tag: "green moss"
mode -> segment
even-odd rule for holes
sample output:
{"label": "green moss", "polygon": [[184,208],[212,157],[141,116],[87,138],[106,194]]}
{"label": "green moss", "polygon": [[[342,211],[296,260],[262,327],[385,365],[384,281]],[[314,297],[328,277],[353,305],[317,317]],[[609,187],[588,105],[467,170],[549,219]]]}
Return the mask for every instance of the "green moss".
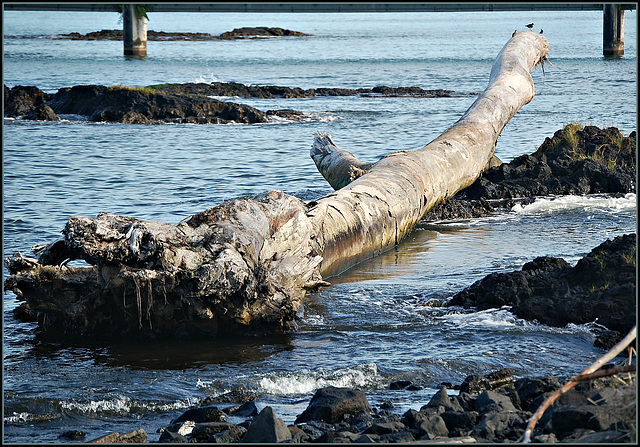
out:
{"label": "green moss", "polygon": [[622,259],[623,259],[625,263],[635,266],[636,264],[636,255],[635,251],[633,252],[623,253],[622,255]]}
{"label": "green moss", "polygon": [[579,139],[578,132],[584,129],[583,124],[579,123],[573,122],[566,125],[563,129],[562,135],[565,140],[575,152],[576,149],[577,151]]}
{"label": "green moss", "polygon": [[108,89],[113,90],[121,89],[123,90],[138,91],[146,93],[157,93],[162,91],[166,87],[172,84],[160,84],[142,87],[134,87],[126,86],[119,84],[114,84],[116,85],[109,86]]}
{"label": "green moss", "polygon": [[161,91],[167,87],[171,85],[175,85],[176,84],[164,83],[162,84],[157,84],[144,87],[145,90],[155,92]]}

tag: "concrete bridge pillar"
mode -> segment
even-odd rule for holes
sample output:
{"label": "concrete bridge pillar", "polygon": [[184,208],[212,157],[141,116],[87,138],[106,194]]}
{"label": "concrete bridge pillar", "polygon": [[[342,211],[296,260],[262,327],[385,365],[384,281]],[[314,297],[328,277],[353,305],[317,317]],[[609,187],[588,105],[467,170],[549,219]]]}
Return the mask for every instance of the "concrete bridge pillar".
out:
{"label": "concrete bridge pillar", "polygon": [[136,5],[128,4],[123,4],[123,29],[124,55],[145,56],[147,55],[147,29],[146,18],[145,16],[139,17],[136,13]]}
{"label": "concrete bridge pillar", "polygon": [[615,56],[620,57],[624,55],[624,11],[620,4],[604,4],[603,11],[603,52],[604,56]]}

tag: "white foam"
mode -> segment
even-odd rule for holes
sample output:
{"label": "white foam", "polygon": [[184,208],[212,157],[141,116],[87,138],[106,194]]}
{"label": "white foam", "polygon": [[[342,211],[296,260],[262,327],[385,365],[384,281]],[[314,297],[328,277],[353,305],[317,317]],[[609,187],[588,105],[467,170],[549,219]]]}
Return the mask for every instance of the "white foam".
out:
{"label": "white foam", "polygon": [[209,73],[205,79],[205,75],[202,75],[194,79],[193,83],[203,83],[208,84],[216,82],[219,82],[219,80],[213,73]]}
{"label": "white foam", "polygon": [[592,211],[617,212],[629,212],[636,209],[636,194],[632,193],[628,193],[622,197],[614,197],[607,195],[598,194],[581,196],[574,195],[543,197],[538,198],[532,203],[527,205],[517,204],[512,208],[512,212],[523,214],[547,214],[558,212],[575,210]]}
{"label": "white foam", "polygon": [[213,99],[221,101],[230,100],[238,101],[239,100],[245,99],[238,96],[225,96],[219,95],[221,96],[215,95],[207,95],[207,98]]}
{"label": "white foam", "polygon": [[30,421],[32,417],[30,413],[24,412],[19,413],[13,412],[12,416],[4,417],[4,423],[23,423],[28,422]]}
{"label": "white foam", "polygon": [[504,306],[498,309],[489,309],[481,311],[460,313],[450,313],[436,317],[443,321],[450,323],[458,328],[462,327],[466,329],[485,329],[507,331],[511,330],[524,331],[531,331],[560,334],[591,333],[598,328],[603,328],[596,320],[592,322],[584,324],[576,324],[570,323],[563,327],[550,326],[538,322],[521,319],[514,315],[511,311],[511,306]]}
{"label": "white foam", "polygon": [[110,413],[121,414],[126,414],[131,412],[132,408],[141,407],[151,411],[170,411],[180,409],[188,408],[199,403],[199,399],[188,399],[171,402],[140,402],[132,400],[126,397],[119,396],[111,399],[107,399],[81,402],[77,401],[64,401],[60,402],[62,408],[67,410],[80,412],[86,414]]}
{"label": "white foam", "polygon": [[262,393],[274,395],[291,395],[308,394],[312,393],[318,389],[329,386],[356,388],[365,388],[377,382],[380,378],[376,363],[369,363],[350,368],[333,371],[314,371],[304,370],[297,372],[286,372],[276,373],[261,379],[258,384]]}
{"label": "white foam", "polygon": [[329,122],[342,119],[340,116],[320,113],[311,113],[305,112],[301,115],[298,115],[296,119],[291,119],[275,115],[269,115],[269,123],[275,124],[292,123],[303,122],[307,123],[312,122]]}
{"label": "white foam", "polygon": [[116,397],[116,398],[109,400],[88,401],[88,402],[65,401],[61,402],[62,409],[79,411],[83,413],[98,413],[105,412],[125,414],[130,412],[131,408],[131,400],[121,397]]}
{"label": "white foam", "polygon": [[516,327],[521,327],[534,324],[525,320],[517,318],[514,314],[510,312],[511,306],[504,306],[499,309],[490,309],[468,313],[450,313],[436,317],[439,319],[453,324],[458,327],[464,326],[466,328],[480,327],[485,329],[489,328],[494,329],[504,329]]}

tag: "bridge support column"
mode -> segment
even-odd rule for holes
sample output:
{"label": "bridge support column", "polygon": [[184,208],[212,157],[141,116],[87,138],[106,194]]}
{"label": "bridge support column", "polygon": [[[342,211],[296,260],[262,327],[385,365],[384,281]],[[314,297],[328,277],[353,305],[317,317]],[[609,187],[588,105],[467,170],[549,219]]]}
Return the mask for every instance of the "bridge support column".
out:
{"label": "bridge support column", "polygon": [[136,13],[136,5],[128,4],[123,4],[123,29],[124,55],[145,56],[147,55],[147,31],[146,16],[138,17]]}
{"label": "bridge support column", "polygon": [[620,57],[624,55],[624,11],[620,4],[604,4],[603,11],[603,55]]}

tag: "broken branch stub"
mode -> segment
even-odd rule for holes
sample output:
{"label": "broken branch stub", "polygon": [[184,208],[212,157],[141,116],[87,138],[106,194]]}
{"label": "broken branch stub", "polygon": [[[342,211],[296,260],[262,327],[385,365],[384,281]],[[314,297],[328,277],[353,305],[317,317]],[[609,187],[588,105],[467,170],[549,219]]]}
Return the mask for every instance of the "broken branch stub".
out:
{"label": "broken branch stub", "polygon": [[[255,197],[231,200],[192,216],[175,225],[102,213],[95,218],[73,217],[66,223],[63,240],[35,248],[38,258],[28,258],[19,253],[5,260],[10,273],[5,285],[39,314],[40,327],[46,331],[108,337],[132,335],[163,336],[261,334],[282,331],[293,326],[306,291],[324,283],[323,276],[334,274],[399,243],[431,207],[471,184],[489,164],[500,132],[520,107],[533,99],[533,81],[529,72],[546,58],[549,45],[544,37],[525,31],[510,40],[500,52],[492,70],[489,86],[458,122],[421,150],[392,152],[374,164],[363,163],[335,146],[328,135],[317,134],[311,154],[320,171],[337,191],[309,204],[279,191],[270,191]],[[70,259],[83,259],[90,265],[78,267],[64,265]]]}

